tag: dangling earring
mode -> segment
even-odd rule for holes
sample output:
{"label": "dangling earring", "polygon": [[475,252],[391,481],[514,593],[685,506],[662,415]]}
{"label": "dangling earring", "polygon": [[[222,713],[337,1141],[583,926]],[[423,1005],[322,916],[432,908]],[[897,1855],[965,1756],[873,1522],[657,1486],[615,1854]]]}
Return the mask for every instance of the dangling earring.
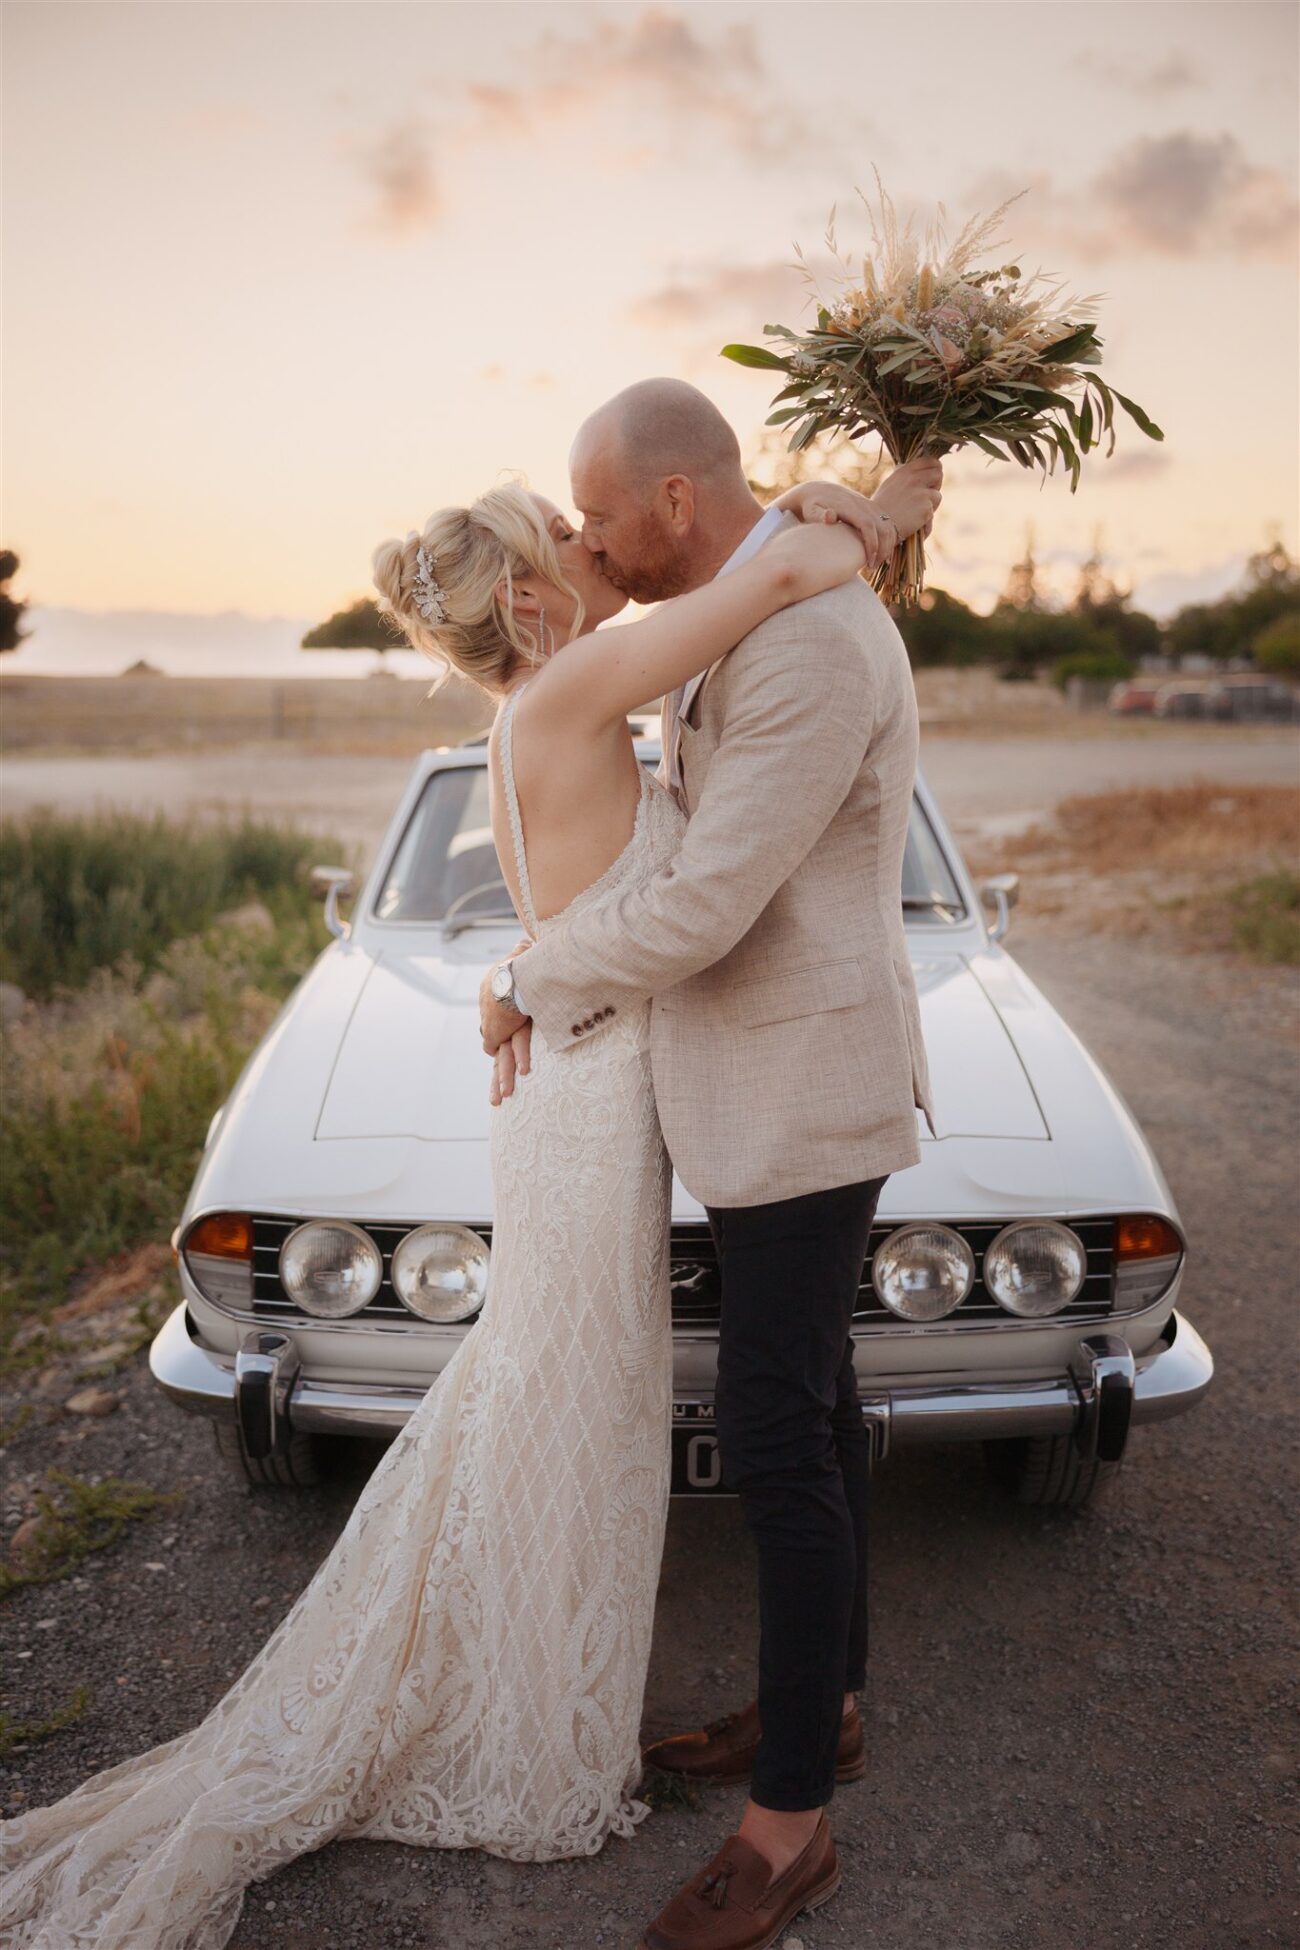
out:
{"label": "dangling earring", "polygon": [[[539,655],[544,659],[548,656],[546,616],[544,607],[540,607],[539,612]],[[553,649],[553,631],[552,633],[552,651]]]}

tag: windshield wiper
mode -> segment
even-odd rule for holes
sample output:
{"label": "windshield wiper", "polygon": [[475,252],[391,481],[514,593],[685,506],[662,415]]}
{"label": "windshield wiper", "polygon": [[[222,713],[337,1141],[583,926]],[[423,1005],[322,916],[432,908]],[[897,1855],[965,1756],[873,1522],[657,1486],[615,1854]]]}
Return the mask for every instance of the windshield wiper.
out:
{"label": "windshield wiper", "polygon": [[446,938],[453,938],[463,931],[485,928],[498,929],[518,924],[517,919],[512,913],[497,916],[455,917],[449,922],[439,923]]}
{"label": "windshield wiper", "polygon": [[963,904],[946,901],[938,897],[911,895],[903,895],[902,900],[903,911],[916,911],[939,912],[964,917],[966,910]]}

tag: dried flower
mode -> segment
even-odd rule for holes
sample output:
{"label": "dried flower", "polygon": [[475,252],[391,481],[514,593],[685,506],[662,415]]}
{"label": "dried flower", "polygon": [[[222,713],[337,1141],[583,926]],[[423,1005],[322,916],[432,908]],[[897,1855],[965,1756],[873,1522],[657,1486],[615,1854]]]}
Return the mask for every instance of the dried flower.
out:
{"label": "dried flower", "polygon": [[[927,233],[921,266],[911,218],[903,228],[877,174],[878,210],[866,200],[875,252],[863,259],[861,277],[836,251],[838,295],[819,300],[815,328],[798,332],[777,324],[764,330],[784,351],[737,343],[722,348],[725,357],[786,375],[767,424],[786,426],[795,452],[826,430],[876,434],[896,462],[923,453],[940,455],[971,443],[994,458],[1053,472],[1059,457],[1077,490],[1082,457],[1109,434],[1108,455],[1115,448],[1114,407],[1117,402],[1148,438],[1164,438],[1140,407],[1104,382],[1097,371],[1102,349],[1093,320],[1096,298],[1068,299],[1040,272],[1025,280],[1017,262],[977,270],[976,255],[995,246],[995,232],[1014,196],[986,218],[971,218],[949,246],[942,207]],[[915,535],[877,572],[876,585],[885,600],[917,601],[924,582],[924,546]]]}

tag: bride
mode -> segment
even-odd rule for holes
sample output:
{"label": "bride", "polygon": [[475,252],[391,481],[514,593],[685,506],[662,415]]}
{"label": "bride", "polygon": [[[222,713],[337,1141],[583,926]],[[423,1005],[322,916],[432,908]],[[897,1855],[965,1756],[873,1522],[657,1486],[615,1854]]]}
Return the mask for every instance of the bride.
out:
{"label": "bride", "polygon": [[[218,1950],[234,1932],[245,1888],[297,1855],[335,1839],[367,1837],[538,1861],[592,1853],[642,1820],[638,1735],[668,1497],[671,1336],[668,1277],[670,1174],[649,1077],[647,1002],[568,1051],[553,1053],[535,1036],[529,1074],[493,1116],[494,1247],[491,1289],[480,1319],[376,1468],[328,1558],[240,1678],[193,1731],[95,1776],[61,1801],[5,1824],[4,1944],[30,1950]],[[741,567],[625,626],[597,632],[626,602],[554,504],[513,484],[431,517],[424,530],[376,550],[373,573],[384,604],[416,646],[475,681],[499,703],[488,746],[493,829],[502,870],[530,936],[660,870],[678,848],[685,816],[637,761],[626,716],[703,670],[773,612],[854,577],[894,544],[884,517],[848,489],[799,487],[783,500],[799,518]]]}

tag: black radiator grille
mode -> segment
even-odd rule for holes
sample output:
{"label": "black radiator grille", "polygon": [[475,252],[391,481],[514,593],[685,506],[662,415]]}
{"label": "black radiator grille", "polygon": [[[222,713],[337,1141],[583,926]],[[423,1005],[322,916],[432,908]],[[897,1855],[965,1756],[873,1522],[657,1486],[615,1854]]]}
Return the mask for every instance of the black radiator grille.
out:
{"label": "black radiator grille", "polygon": [[[673,1320],[678,1329],[715,1330],[719,1320],[717,1266],[712,1239],[707,1227],[673,1227]],[[1086,1249],[1088,1269],[1082,1289],[1074,1301],[1049,1319],[1092,1318],[1111,1312],[1113,1302],[1114,1220],[1104,1219],[1068,1222]],[[985,1287],[982,1276],[983,1253],[1007,1222],[960,1223],[951,1227],[969,1243],[976,1261],[976,1277],[970,1295],[945,1321],[952,1322],[1006,1321],[1010,1316]],[[853,1323],[859,1329],[897,1324],[897,1318],[878,1299],[871,1280],[872,1256],[896,1226],[880,1225],[873,1228]],[[685,1292],[680,1283],[684,1272],[692,1265],[696,1271]]]}
{"label": "black radiator grille", "polygon": [[[707,1224],[673,1225],[671,1236],[672,1314],[675,1331],[716,1332],[721,1311],[716,1251]],[[1069,1222],[1087,1250],[1088,1270],[1082,1290],[1073,1303],[1049,1319],[1094,1318],[1111,1313],[1113,1302],[1114,1220],[1105,1218]],[[278,1266],[281,1245],[301,1219],[256,1216],[253,1221],[254,1255],[254,1312],[259,1318],[306,1318],[280,1285]],[[947,1319],[948,1323],[1004,1321],[1010,1317],[985,1288],[982,1277],[983,1253],[1006,1222],[960,1223],[952,1227],[970,1244],[977,1267],[972,1293]],[[429,1222],[414,1220],[407,1224],[383,1224],[367,1221],[363,1226],[383,1254],[384,1278],[376,1296],[354,1319],[377,1322],[415,1320],[390,1284],[392,1252],[414,1225]],[[896,1317],[879,1302],[871,1283],[871,1259],[867,1260],[853,1324],[862,1331],[896,1324]],[[879,1224],[870,1235],[871,1255],[896,1227]],[[491,1245],[490,1225],[468,1227]]]}

